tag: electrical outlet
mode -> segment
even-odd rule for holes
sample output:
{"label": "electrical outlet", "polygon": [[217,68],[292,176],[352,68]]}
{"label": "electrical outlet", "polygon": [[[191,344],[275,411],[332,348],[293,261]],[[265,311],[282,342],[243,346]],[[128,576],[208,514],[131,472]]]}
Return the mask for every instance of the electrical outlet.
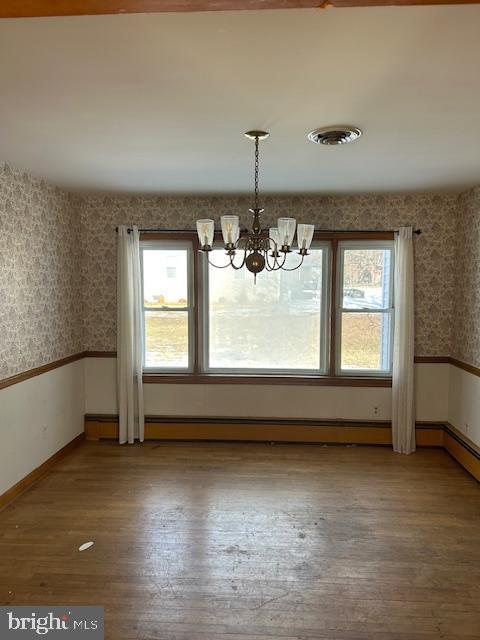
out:
{"label": "electrical outlet", "polygon": [[378,406],[374,406],[373,410],[374,416],[378,416],[379,414],[379,410]]}

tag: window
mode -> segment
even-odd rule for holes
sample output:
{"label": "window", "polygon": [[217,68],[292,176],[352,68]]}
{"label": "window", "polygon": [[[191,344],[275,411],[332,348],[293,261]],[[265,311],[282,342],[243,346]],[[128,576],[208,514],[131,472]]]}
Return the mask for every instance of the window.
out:
{"label": "window", "polygon": [[378,242],[352,242],[339,242],[338,301],[336,318],[338,339],[337,344],[337,373],[362,374],[374,373],[381,375],[390,374],[391,370],[393,325],[393,296],[392,243]]}
{"label": "window", "polygon": [[[144,368],[147,373],[211,375],[215,379],[221,375],[268,376],[342,376],[352,380],[356,378],[391,376],[393,323],[393,244],[390,234],[376,234],[374,239],[342,240],[340,234],[322,234],[312,245],[309,255],[299,270],[260,273],[255,286],[252,275],[245,270],[219,269],[208,265],[205,255],[198,253],[196,237],[186,233],[142,241],[144,344]],[[215,248],[209,257],[216,264],[227,264],[223,248]],[[287,267],[298,264],[298,255],[295,251],[287,257]]]}
{"label": "window", "polygon": [[144,343],[144,369],[156,369],[188,372],[192,370],[193,356],[193,334],[194,330],[193,313],[192,271],[191,267],[193,246],[191,242],[163,241],[161,243],[149,242],[142,243]]}
{"label": "window", "polygon": [[[327,359],[326,346],[327,313],[326,278],[328,271],[328,245],[315,245],[300,269],[293,271],[261,272],[254,286],[252,275],[244,270],[220,269],[210,266],[203,277],[204,305],[204,325],[203,358],[206,371],[225,372],[296,372],[317,373],[326,372]],[[225,264],[224,249],[212,251],[212,261],[216,264]],[[297,252],[287,255],[287,266],[295,267],[300,262]]]}

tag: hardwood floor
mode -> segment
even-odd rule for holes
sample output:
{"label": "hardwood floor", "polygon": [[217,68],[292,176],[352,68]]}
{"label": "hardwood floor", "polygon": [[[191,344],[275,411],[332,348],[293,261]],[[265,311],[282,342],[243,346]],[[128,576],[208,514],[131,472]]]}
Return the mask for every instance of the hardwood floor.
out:
{"label": "hardwood floor", "polygon": [[[220,443],[152,443],[131,447],[102,442],[82,445],[25,494],[0,513],[0,601],[4,604],[104,604],[108,640],[423,640],[480,638],[480,485],[441,450],[424,449],[411,456],[396,455],[386,448]],[[79,553],[79,544],[93,539],[95,546]]]}

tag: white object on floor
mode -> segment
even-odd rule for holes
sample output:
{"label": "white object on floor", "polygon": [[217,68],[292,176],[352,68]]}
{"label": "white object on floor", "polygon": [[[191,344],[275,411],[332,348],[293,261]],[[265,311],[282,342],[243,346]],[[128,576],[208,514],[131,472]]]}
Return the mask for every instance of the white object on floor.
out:
{"label": "white object on floor", "polygon": [[80,545],[78,549],[79,551],[83,551],[88,549],[94,545],[94,543],[93,541],[89,541]]}

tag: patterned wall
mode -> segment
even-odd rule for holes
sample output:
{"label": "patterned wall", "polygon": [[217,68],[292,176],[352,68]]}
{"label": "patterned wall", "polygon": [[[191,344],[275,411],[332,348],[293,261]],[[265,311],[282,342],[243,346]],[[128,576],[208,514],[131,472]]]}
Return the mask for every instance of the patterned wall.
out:
{"label": "patterned wall", "polygon": [[[438,356],[451,355],[451,325],[455,288],[454,260],[457,206],[458,197],[454,195],[403,195],[391,196],[266,197],[265,225],[271,226],[280,215],[291,215],[304,222],[313,222],[321,229],[390,229],[406,225],[421,227],[423,234],[415,239],[416,259],[416,355]],[[240,215],[245,225],[249,222],[250,199],[242,197],[103,197],[95,196],[86,198],[82,214],[84,260],[83,264],[85,348],[89,350],[114,350],[116,341],[116,269],[115,226],[119,224],[136,224],[140,226],[182,229],[194,229],[196,219],[202,217],[218,217],[228,212]]]}
{"label": "patterned wall", "polygon": [[0,379],[25,371],[82,350],[83,346],[80,264],[80,212],[81,200],[5,165],[0,165]]}
{"label": "patterned wall", "polygon": [[[82,199],[50,186],[4,164],[0,169],[0,379],[83,350],[114,351],[116,340],[116,225],[123,224],[193,230],[196,217],[218,216],[225,212],[237,213],[248,225],[250,199],[243,197],[115,197],[91,196]],[[449,195],[266,197],[265,225],[271,225],[279,215],[294,215],[300,221],[313,222],[321,229],[390,229],[409,224],[422,228],[424,233],[416,239],[416,355],[453,355],[472,364],[480,365],[480,290],[480,188],[459,196]],[[451,332],[454,307],[463,310],[456,317],[454,339]],[[457,212],[460,218],[457,236]]]}
{"label": "patterned wall", "polygon": [[480,188],[476,188],[460,196],[456,249],[456,290],[454,324],[455,324],[452,355],[458,359],[475,366],[480,367]]}

